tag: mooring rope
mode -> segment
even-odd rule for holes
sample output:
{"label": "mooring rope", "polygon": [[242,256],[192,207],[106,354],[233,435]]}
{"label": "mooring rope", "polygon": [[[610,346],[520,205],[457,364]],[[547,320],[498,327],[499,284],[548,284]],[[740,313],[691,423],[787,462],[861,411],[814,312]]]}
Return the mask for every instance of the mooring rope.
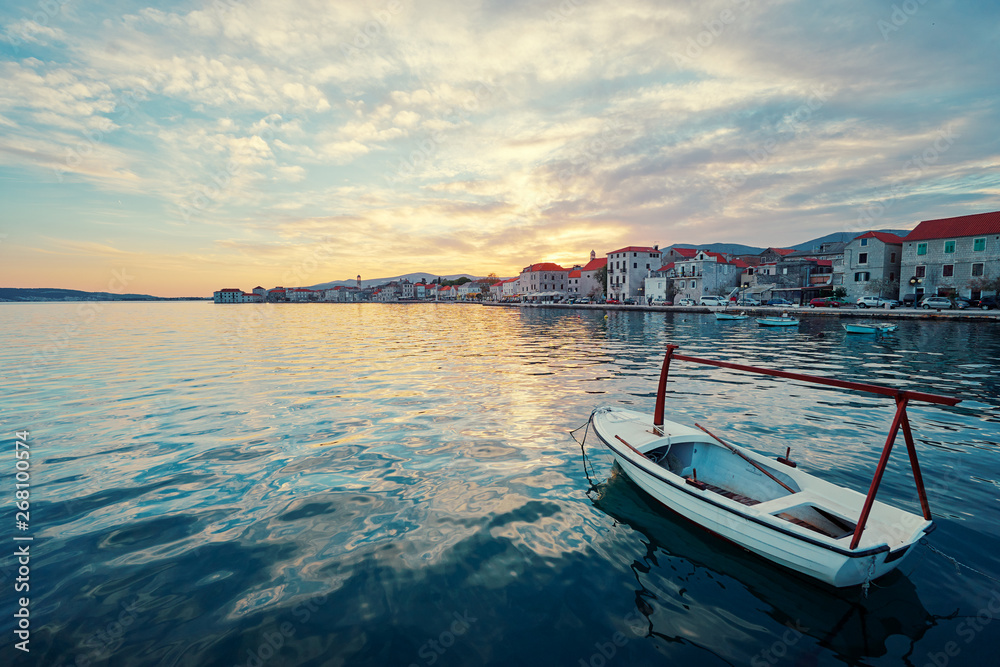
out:
{"label": "mooring rope", "polygon": [[[584,472],[591,486],[591,491],[596,487],[591,477],[591,472],[596,477],[596,469],[592,461],[589,461],[585,448],[586,439],[589,433],[589,427],[592,422],[588,419],[586,423],[575,429],[568,432],[576,443],[580,445],[584,466]],[[586,428],[582,440],[577,439],[575,434],[581,429]],[[587,468],[588,462],[590,467],[590,473]]]}
{"label": "mooring rope", "polygon": [[950,561],[955,565],[957,573],[961,574],[960,568],[964,568],[972,572],[998,583],[1000,583],[1000,579],[978,570],[959,561],[955,558],[943,552],[932,545],[927,540],[927,538],[922,538],[919,543],[926,547],[933,552],[945,558]]}

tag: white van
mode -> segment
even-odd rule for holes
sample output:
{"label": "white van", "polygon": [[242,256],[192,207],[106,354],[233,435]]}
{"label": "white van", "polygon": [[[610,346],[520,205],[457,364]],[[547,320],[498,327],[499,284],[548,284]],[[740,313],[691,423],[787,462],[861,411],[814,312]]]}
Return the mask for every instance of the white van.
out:
{"label": "white van", "polygon": [[721,306],[726,305],[728,300],[724,297],[720,296],[702,296],[699,300],[699,305],[706,306]]}

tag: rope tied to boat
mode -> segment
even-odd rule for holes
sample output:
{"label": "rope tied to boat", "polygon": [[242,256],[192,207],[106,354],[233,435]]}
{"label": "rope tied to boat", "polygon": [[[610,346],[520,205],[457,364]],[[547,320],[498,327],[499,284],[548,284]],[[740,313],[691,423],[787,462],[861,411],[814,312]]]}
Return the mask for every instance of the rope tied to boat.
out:
{"label": "rope tied to boat", "polygon": [[873,585],[872,579],[874,578],[876,557],[874,555],[870,557],[869,564],[864,583],[862,585],[862,589],[865,600],[867,599],[870,586]]}
{"label": "rope tied to boat", "polygon": [[[568,432],[576,443],[580,445],[584,466],[584,472],[587,479],[591,486],[591,491],[596,487],[591,476],[592,472],[595,478],[597,475],[595,466],[588,458],[585,448],[586,439],[589,433],[589,427],[591,423],[590,418],[585,424]],[[576,434],[580,429],[586,428],[582,440],[576,438]],[[590,471],[586,470],[589,462]]]}
{"label": "rope tied to boat", "polygon": [[961,574],[960,568],[964,568],[972,572],[987,578],[997,583],[1000,583],[1000,579],[960,562],[955,558],[943,552],[932,545],[928,542],[927,538],[922,538],[918,543],[928,548],[931,551],[939,555],[952,562],[956,569],[957,574]]}

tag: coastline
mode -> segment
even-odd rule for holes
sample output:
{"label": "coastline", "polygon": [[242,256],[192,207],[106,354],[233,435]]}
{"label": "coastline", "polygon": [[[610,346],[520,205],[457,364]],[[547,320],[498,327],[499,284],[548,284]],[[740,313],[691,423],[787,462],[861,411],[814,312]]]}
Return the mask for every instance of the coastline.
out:
{"label": "coastline", "polygon": [[[825,317],[871,319],[930,320],[956,320],[1000,322],[1000,310],[983,311],[979,309],[947,310],[898,309],[781,307],[740,307],[732,310],[736,312],[744,312],[751,316],[779,315],[784,312],[800,317]],[[604,310],[654,312],[676,312],[696,314],[709,314],[722,311],[720,307],[694,306],[658,306],[611,304],[579,304],[545,303],[540,304],[483,302],[482,306],[497,307],[546,308],[563,309]]]}

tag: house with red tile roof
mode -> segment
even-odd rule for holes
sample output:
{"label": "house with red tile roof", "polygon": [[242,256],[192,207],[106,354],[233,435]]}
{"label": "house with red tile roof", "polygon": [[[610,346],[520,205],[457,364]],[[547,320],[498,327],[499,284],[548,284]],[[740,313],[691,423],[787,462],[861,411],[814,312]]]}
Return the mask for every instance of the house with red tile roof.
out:
{"label": "house with red tile roof", "polygon": [[996,293],[995,285],[990,285],[990,280],[1000,277],[1000,211],[920,222],[902,241],[901,295],[915,294],[917,299],[932,295],[953,295],[975,298]]}
{"label": "house with red tile roof", "polygon": [[522,295],[533,300],[541,300],[552,299],[567,293],[567,280],[570,270],[554,263],[537,263],[524,268],[519,275],[519,287]]}
{"label": "house with red tile roof", "polygon": [[567,293],[574,298],[587,297],[598,297],[603,295],[605,286],[597,279],[597,272],[607,265],[607,257],[597,258],[596,253],[592,249],[589,262],[584,266],[576,265],[567,276],[568,284]]}
{"label": "house with red tile roof", "polygon": [[640,246],[629,246],[606,253],[608,280],[606,291],[608,298],[621,300],[631,298],[645,301],[645,279],[650,272],[662,266],[662,253],[657,246],[650,247]]}
{"label": "house with red tile roof", "polygon": [[882,296],[888,298],[898,299],[903,239],[895,234],[870,231],[853,238],[845,247],[843,253],[843,286],[847,293],[847,298],[852,302],[861,296],[870,295]]}
{"label": "house with red tile roof", "polygon": [[748,267],[747,263],[724,254],[705,250],[699,250],[692,256],[676,260],[663,266],[650,277],[649,288],[657,293],[651,295],[656,300],[667,298],[669,290],[656,279],[669,278],[672,282],[672,288],[675,300],[689,298],[697,301],[703,296],[728,296],[733,289],[738,286],[741,273]]}

